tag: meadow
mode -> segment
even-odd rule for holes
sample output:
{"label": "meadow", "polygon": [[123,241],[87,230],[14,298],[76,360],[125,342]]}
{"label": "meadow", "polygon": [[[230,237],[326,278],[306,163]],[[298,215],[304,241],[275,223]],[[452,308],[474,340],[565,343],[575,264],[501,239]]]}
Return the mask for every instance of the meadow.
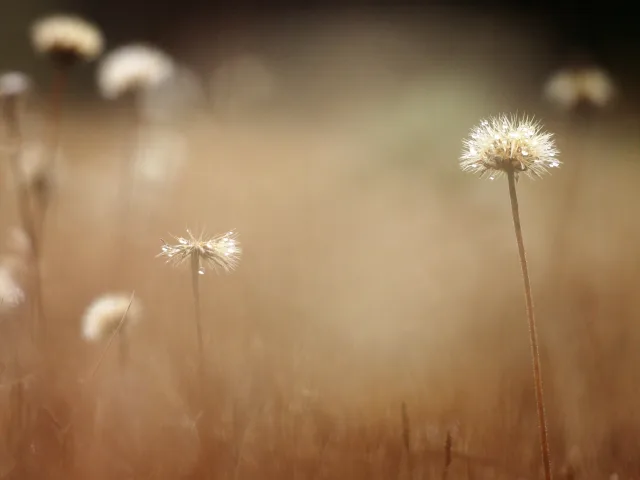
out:
{"label": "meadow", "polygon": [[[506,179],[478,179],[459,170],[462,141],[482,118],[504,112],[533,114],[554,137],[563,165],[541,180],[520,179],[517,187],[537,316],[553,472],[556,478],[636,478],[640,475],[637,359],[640,269],[637,188],[640,177],[637,112],[622,100],[584,114],[560,111],[542,99],[542,83],[558,62],[551,45],[539,41],[539,31],[499,20],[443,17],[423,26],[400,20],[356,19],[275,24],[261,38],[246,36],[242,53],[231,47],[219,65],[207,63],[209,42],[195,32],[182,53],[212,75],[166,84],[132,102],[102,100],[99,92],[74,94],[77,83],[96,72],[93,62],[70,73],[58,116],[50,116],[50,74],[39,75],[19,111],[22,138],[18,158],[25,169],[51,154],[50,128],[57,128],[56,169],[47,175],[46,217],[39,232],[41,261],[35,271],[21,224],[19,187],[9,167],[15,144],[3,123],[0,227],[0,479],[78,479],[524,479],[543,478],[523,293]],[[237,268],[229,272],[208,271],[198,277],[203,349],[199,359],[189,265],[167,266],[160,247],[188,230],[209,236],[234,230],[243,251]],[[133,295],[142,308],[140,319],[126,330],[126,356],[111,341],[87,342],[82,335],[83,315],[91,301],[111,291]],[[32,200],[41,194],[37,182],[29,182]],[[232,47],[237,38],[216,39]],[[29,42],[27,24],[20,42]]]}

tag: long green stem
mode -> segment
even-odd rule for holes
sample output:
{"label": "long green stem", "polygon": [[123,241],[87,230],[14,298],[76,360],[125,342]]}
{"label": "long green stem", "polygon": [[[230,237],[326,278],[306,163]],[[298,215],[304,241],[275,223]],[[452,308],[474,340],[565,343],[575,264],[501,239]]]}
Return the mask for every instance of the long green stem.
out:
{"label": "long green stem", "polygon": [[545,480],[551,480],[551,465],[546,418],[544,405],[543,388],[538,339],[529,274],[520,220],[519,209],[516,191],[516,185],[515,172],[511,169],[508,173],[508,181],[514,226],[516,237],[524,285],[525,298],[530,340],[537,409],[539,424],[539,430],[543,464],[545,475]]}

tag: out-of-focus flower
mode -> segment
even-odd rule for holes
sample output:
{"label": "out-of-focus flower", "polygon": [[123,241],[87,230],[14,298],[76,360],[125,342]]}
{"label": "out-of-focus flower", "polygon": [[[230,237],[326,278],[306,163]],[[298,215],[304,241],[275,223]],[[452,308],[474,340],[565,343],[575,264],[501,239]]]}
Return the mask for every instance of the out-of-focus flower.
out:
{"label": "out-of-focus flower", "polygon": [[233,232],[229,232],[206,240],[201,237],[197,239],[188,229],[187,231],[189,238],[175,237],[178,243],[174,245],[170,245],[163,241],[162,251],[158,256],[166,257],[168,263],[178,265],[195,258],[197,262],[199,274],[204,274],[206,267],[212,268],[216,270],[221,269],[227,273],[235,269],[239,261],[242,251],[240,246],[236,239],[237,235]]}
{"label": "out-of-focus flower", "polygon": [[561,163],[556,157],[559,152],[556,148],[551,134],[542,131],[540,124],[526,117],[519,118],[512,116],[500,115],[483,121],[471,131],[469,138],[464,141],[464,150],[460,160],[460,165],[463,171],[479,174],[482,177],[494,178],[510,171],[516,174],[523,173],[531,177],[539,177],[548,172],[548,168],[558,167]]}
{"label": "out-of-focus flower", "polygon": [[596,67],[572,68],[563,69],[555,73],[549,78],[544,87],[544,95],[548,100],[564,109],[573,109],[582,103],[598,107],[604,107],[611,101],[615,94],[615,87],[609,75],[604,71]]}
{"label": "out-of-focus flower", "polygon": [[73,65],[78,61],[92,61],[102,53],[104,42],[103,35],[97,26],[78,16],[72,15],[54,15],[41,19],[34,23],[31,29],[31,36],[34,47],[39,53],[49,56],[57,65],[65,67]]}
{"label": "out-of-focus flower", "polygon": [[129,93],[137,93],[161,84],[172,76],[175,70],[174,62],[168,55],[156,48],[142,44],[132,44],[113,49],[100,63],[97,76],[98,86],[102,95],[108,99],[115,99]]}
{"label": "out-of-focus flower", "polygon": [[15,71],[13,72],[6,72],[0,75],[0,99],[7,98],[13,98],[23,96],[30,91],[32,84],[31,79],[26,74]]}
{"label": "out-of-focus flower", "polygon": [[107,294],[98,298],[87,308],[82,319],[82,334],[85,339],[93,342],[102,340],[111,336],[118,328],[121,322],[124,322],[122,328],[127,328],[136,323],[141,319],[142,309],[140,302],[129,294]]}
{"label": "out-of-focus flower", "polygon": [[23,303],[26,297],[25,292],[19,280],[19,276],[20,270],[27,270],[24,262],[18,257],[12,256],[0,258],[0,312],[5,312],[9,311]]}

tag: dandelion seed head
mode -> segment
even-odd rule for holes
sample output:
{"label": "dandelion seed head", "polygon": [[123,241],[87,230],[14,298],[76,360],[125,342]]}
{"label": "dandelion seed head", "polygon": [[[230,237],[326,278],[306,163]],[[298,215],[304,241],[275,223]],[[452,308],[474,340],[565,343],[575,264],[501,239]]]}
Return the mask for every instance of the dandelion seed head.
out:
{"label": "dandelion seed head", "polygon": [[0,311],[5,312],[16,308],[24,302],[26,297],[25,292],[18,279],[17,269],[23,265],[15,259],[12,263],[8,257],[0,260]]}
{"label": "dandelion seed head", "polygon": [[544,87],[544,95],[551,102],[566,110],[576,108],[581,102],[600,108],[607,106],[615,95],[615,88],[609,75],[604,71],[596,67],[587,67],[585,68],[570,68],[561,70],[555,73],[549,78]]}
{"label": "dandelion seed head", "polygon": [[227,273],[233,271],[238,265],[242,252],[241,246],[237,240],[237,234],[232,231],[214,237],[209,239],[204,239],[202,236],[196,237],[187,229],[188,238],[182,237],[174,237],[177,243],[172,245],[163,241],[163,245],[159,256],[167,258],[167,262],[176,265],[182,264],[189,259],[196,258],[198,263],[198,274],[204,274],[207,268],[218,270],[222,270]]}
{"label": "dandelion seed head", "polygon": [[5,98],[16,98],[25,95],[31,89],[32,83],[29,77],[25,74],[20,72],[15,71],[13,72],[7,72],[0,75],[0,99]]}
{"label": "dandelion seed head", "polygon": [[142,308],[140,303],[135,297],[131,302],[131,294],[123,294],[117,293],[103,295],[92,302],[84,313],[82,320],[82,335],[87,341],[96,342],[108,338],[114,333],[121,321],[126,311],[126,317],[122,328],[128,328],[140,320],[142,313]]}
{"label": "dandelion seed head", "polygon": [[33,24],[31,31],[32,42],[37,52],[50,56],[55,62],[62,66],[69,66],[80,60],[91,61],[98,57],[102,52],[104,44],[103,35],[97,26],[80,17],[73,15],[54,15],[39,20]]}
{"label": "dandelion seed head", "polygon": [[117,48],[109,53],[99,65],[98,74],[98,86],[102,95],[108,99],[115,99],[125,94],[148,89],[159,85],[173,76],[175,69],[174,62],[168,55],[155,48],[141,44],[133,44]]}
{"label": "dandelion seed head", "polygon": [[472,130],[468,138],[464,142],[464,149],[460,159],[460,165],[463,171],[469,172],[493,179],[509,171],[514,171],[517,175],[523,173],[533,178],[539,177],[548,172],[549,168],[559,167],[561,163],[557,158],[558,153],[551,134],[542,131],[540,124],[527,117],[520,117],[501,115],[484,120]]}

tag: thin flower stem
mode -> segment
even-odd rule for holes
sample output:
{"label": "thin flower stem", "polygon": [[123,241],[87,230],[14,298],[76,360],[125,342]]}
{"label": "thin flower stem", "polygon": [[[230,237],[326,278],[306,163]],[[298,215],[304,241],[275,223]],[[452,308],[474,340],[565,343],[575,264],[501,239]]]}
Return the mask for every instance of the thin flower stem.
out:
{"label": "thin flower stem", "polygon": [[514,169],[510,169],[507,173],[513,220],[524,284],[524,288],[532,358],[535,389],[541,448],[543,464],[545,475],[545,480],[551,480],[551,465],[546,418],[544,405],[543,388],[537,330],[534,314],[533,302],[527,262],[520,220],[519,209],[516,191],[516,182]]}
{"label": "thin flower stem", "polygon": [[121,202],[121,220],[124,230],[127,230],[131,207],[131,200],[133,191],[134,183],[133,167],[137,159],[140,150],[142,131],[142,122],[135,103],[131,107],[128,113],[130,117],[130,128],[128,133],[130,137],[129,141],[128,150],[123,156],[123,161],[121,162],[120,183],[120,193],[119,197]]}
{"label": "thin flower stem", "polygon": [[36,325],[39,324],[41,337],[46,338],[46,324],[42,294],[42,281],[41,274],[39,241],[31,208],[29,192],[26,180],[20,164],[20,158],[23,147],[23,138],[18,113],[17,100],[15,98],[6,100],[3,106],[3,114],[7,127],[8,134],[15,144],[11,152],[9,161],[17,194],[17,201],[18,211],[23,228],[29,239],[32,258],[32,264],[35,276],[35,281],[33,287],[35,291],[34,296],[36,315]]}
{"label": "thin flower stem", "polygon": [[54,163],[57,157],[56,153],[58,148],[60,132],[60,128],[62,105],[67,82],[67,70],[64,68],[56,67],[53,74],[53,78],[51,86],[50,97],[50,145],[52,157],[51,158]]}
{"label": "thin flower stem", "polygon": [[[54,175],[56,174],[58,159],[58,152],[59,148],[63,101],[68,81],[68,69],[61,67],[55,67],[54,69],[49,101],[49,143],[47,146],[49,150],[49,156],[46,168]],[[41,207],[39,222],[39,233],[38,238],[41,248],[44,240],[47,216],[47,209],[48,205],[44,204]]]}
{"label": "thin flower stem", "polygon": [[414,475],[413,458],[411,444],[411,437],[410,420],[408,414],[406,403],[402,401],[401,408],[402,434],[403,447],[404,446],[406,457],[406,464],[408,472],[409,480],[413,479]]}
{"label": "thin flower stem", "polygon": [[201,388],[204,387],[205,374],[204,369],[204,349],[201,319],[201,307],[200,302],[199,279],[200,260],[198,255],[194,253],[191,257],[192,291],[194,303],[194,318],[196,325],[196,329],[198,345],[198,371]]}
{"label": "thin flower stem", "polygon": [[95,375],[101,365],[109,350],[112,343],[115,338],[119,333],[124,324],[125,320],[133,301],[135,296],[135,292],[133,292],[130,299],[129,303],[123,314],[121,319],[118,325],[110,337],[97,362],[94,368],[88,378],[87,382],[91,380]]}

